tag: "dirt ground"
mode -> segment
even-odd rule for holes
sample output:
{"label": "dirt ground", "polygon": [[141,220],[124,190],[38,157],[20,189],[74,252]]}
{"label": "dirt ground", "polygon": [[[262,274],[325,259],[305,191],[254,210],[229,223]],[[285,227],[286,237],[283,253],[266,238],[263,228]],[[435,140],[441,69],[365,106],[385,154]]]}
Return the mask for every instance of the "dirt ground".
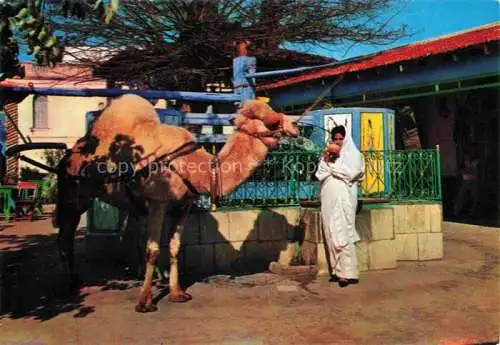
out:
{"label": "dirt ground", "polygon": [[159,298],[157,313],[137,314],[134,309],[138,288],[138,281],[125,278],[122,266],[88,259],[82,251],[83,240],[78,241],[78,265],[84,284],[79,296],[71,299],[58,299],[55,293],[58,257],[54,242],[55,234],[48,219],[32,222],[19,222],[0,231],[0,241],[2,277],[0,324],[0,345],[82,344],[150,344],[227,345],[302,344],[306,345],[325,344],[412,344],[496,344],[499,340],[499,241],[500,229],[444,222],[444,260],[428,262],[400,262],[397,269],[362,273],[360,284],[341,288],[321,277],[306,283],[267,272],[234,278],[217,276],[191,283],[188,289],[194,300],[181,304],[169,303],[166,298]]}

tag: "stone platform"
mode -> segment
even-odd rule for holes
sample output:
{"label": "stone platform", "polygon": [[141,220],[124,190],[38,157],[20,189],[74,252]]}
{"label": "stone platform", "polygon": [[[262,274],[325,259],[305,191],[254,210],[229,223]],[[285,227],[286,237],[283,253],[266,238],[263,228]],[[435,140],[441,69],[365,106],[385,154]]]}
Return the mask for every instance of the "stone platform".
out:
{"label": "stone platform", "polygon": [[[180,256],[181,270],[189,274],[231,274],[255,272],[267,270],[271,262],[277,262],[282,266],[298,263],[317,266],[319,275],[328,274],[328,264],[321,226],[321,216],[318,208],[287,207],[260,209],[219,210],[215,212],[193,213],[188,218],[183,236],[183,244]],[[441,259],[443,255],[442,210],[440,204],[423,204],[401,205],[380,204],[375,207],[366,206],[357,216],[356,221],[361,240],[357,245],[360,271],[396,268],[398,260],[416,261]],[[102,249],[108,253],[113,241],[121,241],[115,236],[87,236],[87,251]],[[128,219],[125,231],[131,231],[140,237],[139,242],[146,240],[146,219]],[[168,245],[165,231],[161,246],[160,267],[168,267]],[[168,216],[164,224],[166,229],[169,222]]]}
{"label": "stone platform", "polygon": [[[442,209],[440,204],[418,204],[398,205],[382,204],[362,210],[356,217],[356,227],[361,239],[356,245],[360,271],[396,268],[398,261],[419,261],[443,259]],[[301,211],[303,221],[305,225],[305,235],[302,250],[305,263],[317,265],[319,274],[328,274],[328,264],[321,222],[321,215],[318,209],[310,208]]]}

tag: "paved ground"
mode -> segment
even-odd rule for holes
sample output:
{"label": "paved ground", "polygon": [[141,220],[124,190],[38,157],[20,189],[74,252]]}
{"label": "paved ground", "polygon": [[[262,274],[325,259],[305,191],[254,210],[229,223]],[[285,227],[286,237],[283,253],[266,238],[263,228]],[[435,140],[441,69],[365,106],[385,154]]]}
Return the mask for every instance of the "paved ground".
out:
{"label": "paved ground", "polygon": [[79,296],[71,300],[58,299],[55,295],[57,258],[53,240],[55,233],[47,219],[32,223],[24,222],[0,230],[0,249],[2,253],[2,300],[0,316],[0,345],[73,344],[178,344],[201,345],[326,344],[496,344],[499,340],[499,229],[450,223],[445,223],[445,260],[416,263],[399,263],[398,269],[363,273],[360,284],[342,289],[321,277],[307,284],[269,273],[263,273],[231,279],[221,276],[194,283],[187,289],[195,298],[186,304],[171,304],[164,297],[158,302],[159,312],[147,314],[137,314],[133,310],[138,289],[135,280],[123,280],[123,270],[112,264],[86,260],[79,241],[79,268],[85,282]]}

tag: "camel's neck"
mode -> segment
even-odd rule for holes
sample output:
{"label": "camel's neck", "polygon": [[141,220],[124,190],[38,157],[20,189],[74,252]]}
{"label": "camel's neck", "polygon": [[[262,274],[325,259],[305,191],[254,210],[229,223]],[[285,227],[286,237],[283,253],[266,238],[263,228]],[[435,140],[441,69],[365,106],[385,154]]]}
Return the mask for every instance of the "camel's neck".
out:
{"label": "camel's neck", "polygon": [[259,139],[238,131],[236,131],[229,139],[217,156],[220,168],[219,171],[219,196],[223,196],[229,194],[245,181],[246,181],[255,169],[263,163],[268,153],[268,147]]}
{"label": "camel's neck", "polygon": [[[219,165],[219,174],[217,190],[218,197],[223,196],[231,192],[248,178],[256,168],[262,164],[268,152],[268,147],[259,139],[237,131],[228,140],[217,156]],[[202,149],[173,162],[179,165],[178,170],[185,172],[183,177],[188,180],[197,192],[203,194],[211,193],[213,183],[212,179],[211,166],[214,156]]]}

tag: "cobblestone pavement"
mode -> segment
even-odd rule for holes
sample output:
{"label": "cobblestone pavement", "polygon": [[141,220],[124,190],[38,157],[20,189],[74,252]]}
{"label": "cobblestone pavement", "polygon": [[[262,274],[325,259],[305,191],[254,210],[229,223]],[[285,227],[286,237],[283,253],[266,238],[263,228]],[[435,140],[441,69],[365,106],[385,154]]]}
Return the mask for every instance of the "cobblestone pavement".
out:
{"label": "cobblestone pavement", "polygon": [[321,277],[308,283],[265,272],[236,278],[217,276],[190,284],[188,289],[194,300],[181,304],[169,303],[165,297],[159,300],[157,313],[139,314],[134,311],[139,282],[125,279],[121,267],[105,262],[87,261],[82,250],[82,240],[78,241],[78,264],[84,283],[79,296],[70,300],[58,299],[55,293],[58,259],[54,244],[55,234],[48,220],[21,222],[0,231],[2,279],[0,323],[0,345],[83,344],[150,344],[227,345],[302,344],[306,345],[325,344],[496,344],[499,340],[499,229],[444,222],[444,260],[423,262],[399,262],[397,269],[362,273],[360,283],[343,289]]}

